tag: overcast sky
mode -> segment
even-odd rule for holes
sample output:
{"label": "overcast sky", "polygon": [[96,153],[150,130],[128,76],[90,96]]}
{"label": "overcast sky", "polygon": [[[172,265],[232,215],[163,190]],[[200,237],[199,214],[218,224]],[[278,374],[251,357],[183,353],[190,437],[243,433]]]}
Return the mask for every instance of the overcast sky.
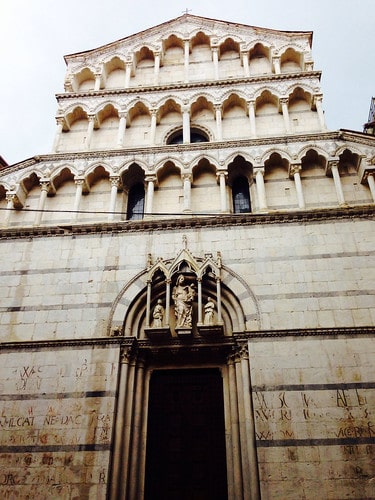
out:
{"label": "overcast sky", "polygon": [[375,0],[211,0],[158,1],[144,0],[106,0],[99,2],[90,0],[0,0],[0,54],[1,58],[0,99],[0,154],[10,165],[36,155],[50,153],[55,133],[56,93],[62,92],[65,73],[64,55],[95,48],[180,16],[186,8],[194,15],[280,30],[313,31],[313,54],[316,70],[322,70],[323,105],[329,129],[336,130],[341,128],[362,131],[363,124],[367,121],[371,97],[375,94],[374,22],[375,18]]}

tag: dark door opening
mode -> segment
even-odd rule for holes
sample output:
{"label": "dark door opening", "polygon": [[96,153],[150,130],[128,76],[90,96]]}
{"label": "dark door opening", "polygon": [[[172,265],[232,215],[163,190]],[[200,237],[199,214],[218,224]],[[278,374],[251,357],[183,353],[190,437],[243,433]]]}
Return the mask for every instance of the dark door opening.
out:
{"label": "dark door opening", "polygon": [[183,370],[160,370],[153,373],[150,381],[145,486],[145,500],[227,500],[227,484],[223,393],[222,378],[219,369],[185,369]]}

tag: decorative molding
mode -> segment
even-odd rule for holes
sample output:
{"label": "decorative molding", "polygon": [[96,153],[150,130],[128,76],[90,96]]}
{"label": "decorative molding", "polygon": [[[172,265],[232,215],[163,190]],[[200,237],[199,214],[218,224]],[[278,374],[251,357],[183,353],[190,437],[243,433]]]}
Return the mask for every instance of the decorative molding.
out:
{"label": "decorative molding", "polygon": [[291,211],[281,211],[265,213],[233,214],[220,214],[211,216],[191,215],[187,217],[183,216],[176,218],[158,220],[126,221],[99,222],[94,224],[60,224],[55,226],[27,227],[13,227],[0,229],[0,239],[14,239],[38,237],[74,236],[83,236],[110,233],[142,232],[150,230],[160,230],[164,231],[180,229],[180,230],[210,227],[243,226],[290,223],[308,223],[325,222],[334,220],[353,219],[357,218],[374,220],[375,210],[375,205],[362,205],[357,207],[352,206],[327,209]]}

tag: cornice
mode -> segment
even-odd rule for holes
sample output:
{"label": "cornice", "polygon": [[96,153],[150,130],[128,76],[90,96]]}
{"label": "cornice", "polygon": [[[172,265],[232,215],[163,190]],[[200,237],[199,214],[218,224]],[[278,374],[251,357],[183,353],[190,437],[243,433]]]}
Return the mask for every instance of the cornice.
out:
{"label": "cornice", "polygon": [[0,170],[0,178],[31,166],[45,162],[71,161],[82,160],[88,161],[109,159],[112,158],[126,158],[147,155],[174,154],[178,154],[194,152],[217,151],[225,150],[274,146],[275,147],[285,146],[298,143],[314,147],[314,143],[319,143],[329,141],[346,141],[371,147],[375,147],[375,137],[359,132],[344,130],[284,135],[278,136],[236,140],[229,141],[229,140],[205,143],[151,146],[101,150],[53,153],[38,155],[26,160]]}
{"label": "cornice", "polygon": [[302,78],[316,78],[321,79],[321,71],[308,71],[310,72],[286,73],[227,79],[223,80],[215,80],[196,82],[182,83],[178,84],[174,83],[169,85],[148,86],[113,89],[83,92],[71,92],[59,93],[55,95],[58,100],[74,99],[79,98],[107,97],[114,95],[119,96],[131,94],[145,94],[151,92],[156,93],[168,91],[191,90],[208,87],[213,87],[217,88],[245,84],[258,84],[281,81],[298,79],[300,84]]}
{"label": "cornice", "polygon": [[369,326],[362,327],[318,328],[274,330],[261,330],[254,332],[246,332],[236,333],[230,337],[223,337],[215,339],[195,338],[188,341],[185,339],[173,339],[156,342],[151,340],[139,340],[134,337],[103,337],[84,339],[54,339],[49,340],[4,342],[0,343],[0,352],[8,351],[33,350],[47,350],[63,348],[77,348],[104,347],[130,348],[135,351],[144,350],[167,350],[172,349],[191,350],[209,348],[223,348],[232,349],[239,345],[254,340],[262,340],[279,338],[298,337],[304,338],[311,337],[349,338],[358,337],[366,337],[375,335],[375,327]]}
{"label": "cornice", "polygon": [[200,143],[195,143],[172,145],[152,146],[95,151],[75,152],[59,153],[39,156],[40,161],[49,161],[83,159],[102,158],[137,155],[151,155],[161,153],[178,153],[202,150],[211,150],[232,149],[248,147],[258,147],[264,145],[286,145],[290,143],[323,141],[340,139],[340,135],[336,132],[320,132],[308,134],[288,135],[228,141]]}
{"label": "cornice", "polygon": [[0,240],[11,240],[27,238],[48,237],[54,237],[89,236],[103,234],[120,234],[130,232],[137,232],[141,233],[157,231],[167,231],[209,228],[215,228],[277,224],[286,224],[323,223],[335,220],[374,219],[375,205],[362,205],[343,208],[308,210],[279,211],[264,213],[232,214],[223,214],[210,216],[206,215],[193,214],[189,217],[165,219],[144,219],[140,221],[130,221],[100,222],[92,224],[64,224],[36,227],[30,226],[0,229]]}

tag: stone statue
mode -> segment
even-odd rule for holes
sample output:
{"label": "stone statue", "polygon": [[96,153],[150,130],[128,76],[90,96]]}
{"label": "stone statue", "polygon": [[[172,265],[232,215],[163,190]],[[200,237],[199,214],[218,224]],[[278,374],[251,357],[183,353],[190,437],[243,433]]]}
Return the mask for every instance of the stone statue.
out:
{"label": "stone statue", "polygon": [[213,325],[214,323],[214,317],[215,305],[212,299],[213,298],[208,297],[207,302],[204,307],[204,324],[207,325]]}
{"label": "stone statue", "polygon": [[177,277],[176,286],[173,288],[172,297],[174,301],[174,308],[176,319],[176,328],[184,327],[191,328],[192,326],[192,309],[193,301],[196,295],[194,283],[189,285],[185,283],[185,278],[182,274]]}
{"label": "stone statue", "polygon": [[163,327],[164,311],[164,307],[163,307],[161,299],[158,299],[153,311],[153,322],[152,326],[158,328]]}

